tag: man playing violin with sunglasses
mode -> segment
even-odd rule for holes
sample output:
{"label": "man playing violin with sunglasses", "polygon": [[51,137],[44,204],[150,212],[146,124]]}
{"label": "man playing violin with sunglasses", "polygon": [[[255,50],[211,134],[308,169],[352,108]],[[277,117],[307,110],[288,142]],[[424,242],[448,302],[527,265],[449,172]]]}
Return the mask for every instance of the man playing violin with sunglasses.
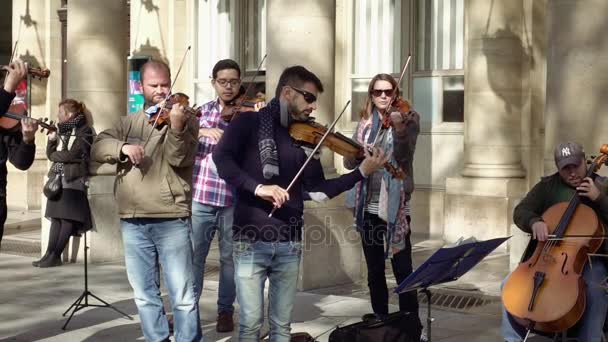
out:
{"label": "man playing violin with sunglasses", "polygon": [[[302,250],[303,204],[303,189],[320,197],[331,198],[351,188],[354,184],[384,165],[386,158],[381,150],[375,149],[372,157],[368,154],[358,169],[334,179],[325,180],[320,160],[313,158],[293,186],[294,192],[285,190],[296,175],[307,158],[306,151],[295,144],[289,133],[289,125],[295,121],[307,121],[312,112],[317,109],[317,94],[323,91],[323,85],[316,75],[301,66],[294,66],[284,70],[278,82],[275,98],[257,113],[242,113],[231,122],[213,154],[213,160],[217,166],[219,175],[236,189],[238,200],[235,207],[233,230],[234,243],[233,248],[237,294],[240,307],[239,341],[259,341],[264,314],[264,285],[266,278],[270,281],[269,301],[270,342],[289,342],[291,317],[298,280],[299,266]],[[273,208],[277,208],[272,217],[268,216]]]}
{"label": "man playing violin with sunglasses", "polygon": [[[6,163],[8,159],[18,170],[27,170],[33,163],[36,151],[35,140],[35,134],[38,128],[38,124],[28,116],[21,120],[21,130],[15,131],[0,131],[0,244],[2,239],[4,229],[4,225],[7,217],[6,188],[7,184],[7,170]],[[27,64],[18,59],[1,69],[8,72],[4,80],[4,84],[0,91],[0,117],[9,110],[12,101],[15,97],[15,91],[19,83],[24,79],[27,74]]]}
{"label": "man playing violin with sunglasses", "polygon": [[169,116],[169,124],[159,129],[150,123],[155,114],[151,109],[165,100],[170,92],[171,78],[169,67],[163,62],[152,60],[145,63],[141,69],[141,80],[145,104],[144,108],[136,113],[121,118],[113,127],[100,133],[92,147],[91,158],[100,163],[117,164],[115,195],[118,205],[128,279],[133,289],[145,339],[149,341],[168,341],[170,333],[160,293],[159,275],[161,268],[172,306],[176,341],[203,341],[193,273],[193,258],[190,221],[192,172],[197,145],[198,122],[196,117],[188,116],[180,103],[173,104]]}

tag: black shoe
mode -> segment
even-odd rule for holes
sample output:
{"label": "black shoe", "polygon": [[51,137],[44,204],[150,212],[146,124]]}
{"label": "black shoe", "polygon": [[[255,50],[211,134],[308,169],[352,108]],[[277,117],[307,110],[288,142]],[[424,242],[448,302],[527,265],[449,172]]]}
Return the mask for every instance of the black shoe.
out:
{"label": "black shoe", "polygon": [[366,323],[376,323],[384,320],[387,316],[388,315],[383,314],[369,313],[362,316],[362,321]]}
{"label": "black shoe", "polygon": [[35,267],[39,267],[39,264],[44,261],[49,257],[49,253],[47,253],[40,259],[32,262],[32,265]]}
{"label": "black shoe", "polygon": [[57,256],[53,253],[51,253],[47,259],[40,262],[38,267],[43,268],[54,267],[63,265],[62,264],[61,257]]}

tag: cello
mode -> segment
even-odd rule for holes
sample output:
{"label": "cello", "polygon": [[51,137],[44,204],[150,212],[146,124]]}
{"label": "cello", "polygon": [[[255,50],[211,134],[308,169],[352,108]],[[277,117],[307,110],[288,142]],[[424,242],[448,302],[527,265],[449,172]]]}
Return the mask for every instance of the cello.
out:
{"label": "cello", "polygon": [[[604,226],[593,209],[581,202],[581,197],[575,193],[570,201],[557,203],[546,210],[541,217],[547,225],[551,238],[544,242],[539,241],[531,257],[519,264],[506,281],[502,291],[502,300],[505,308],[520,324],[528,329],[528,333],[533,329],[541,332],[554,333],[564,331],[576,324],[583,314],[586,307],[585,282],[581,276],[588,258],[586,254],[595,253],[603,243]],[[601,146],[599,156],[595,158],[587,170],[586,177],[590,177],[604,164],[608,163],[608,144]]]}

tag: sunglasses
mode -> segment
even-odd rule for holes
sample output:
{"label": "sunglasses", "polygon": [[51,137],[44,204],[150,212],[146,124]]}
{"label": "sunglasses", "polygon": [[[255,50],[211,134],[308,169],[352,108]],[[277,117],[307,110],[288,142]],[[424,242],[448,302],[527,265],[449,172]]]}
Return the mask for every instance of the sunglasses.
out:
{"label": "sunglasses", "polygon": [[315,102],[317,101],[317,97],[313,94],[304,90],[294,87],[290,86],[291,88],[297,92],[302,95],[305,101],[310,104]]}
{"label": "sunglasses", "polygon": [[383,93],[387,95],[385,96],[391,97],[393,94],[393,89],[372,89],[370,93],[375,97],[380,97]]}

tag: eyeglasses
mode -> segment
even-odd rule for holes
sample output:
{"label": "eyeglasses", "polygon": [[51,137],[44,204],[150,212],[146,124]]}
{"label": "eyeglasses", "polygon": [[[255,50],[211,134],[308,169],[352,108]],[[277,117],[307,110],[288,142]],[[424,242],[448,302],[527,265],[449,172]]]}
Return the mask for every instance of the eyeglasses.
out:
{"label": "eyeglasses", "polygon": [[385,96],[391,97],[393,94],[393,89],[372,89],[370,93],[375,97],[380,97],[383,93],[387,95]]}
{"label": "eyeglasses", "polygon": [[294,87],[290,86],[291,88],[297,92],[302,95],[305,101],[310,104],[315,102],[317,101],[317,97],[313,94],[304,90]]}
{"label": "eyeglasses", "polygon": [[233,87],[237,87],[241,82],[241,80],[239,79],[233,79],[229,80],[223,79],[216,79],[215,82],[221,86],[224,87],[226,87],[228,83],[229,84]]}

